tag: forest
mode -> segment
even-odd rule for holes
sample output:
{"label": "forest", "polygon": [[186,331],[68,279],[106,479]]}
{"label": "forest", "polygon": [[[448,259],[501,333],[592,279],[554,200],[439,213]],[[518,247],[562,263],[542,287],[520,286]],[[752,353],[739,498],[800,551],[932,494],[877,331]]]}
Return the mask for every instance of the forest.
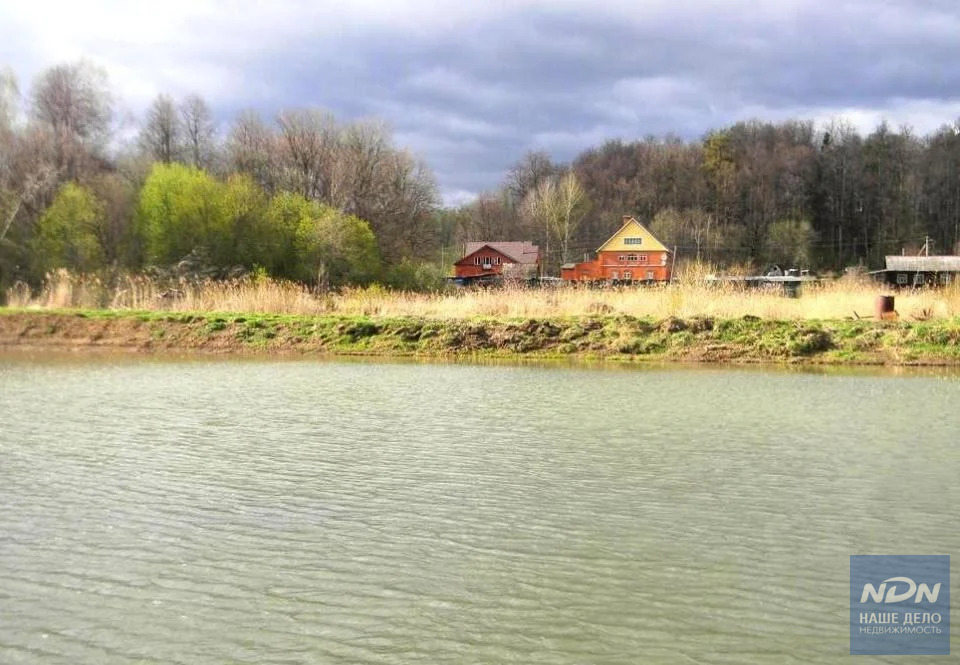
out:
{"label": "forest", "polygon": [[570,164],[557,164],[544,152],[529,153],[510,170],[502,187],[455,212],[457,233],[466,237],[535,237],[543,247],[550,247],[549,227],[525,226],[524,203],[542,182],[571,172],[584,193],[580,216],[574,220],[569,247],[558,242],[556,233],[550,253],[554,262],[578,259],[594,250],[616,230],[623,214],[633,214],[669,245],[678,247],[680,259],[695,259],[719,265],[777,262],[836,272],[850,266],[882,267],[885,254],[918,253],[926,242],[929,253],[948,254],[960,251],[960,120],[923,137],[906,127],[895,129],[883,122],[865,137],[841,119],[818,128],[812,121],[797,120],[775,123],[753,120],[710,131],[696,141],[670,137],[610,141],[579,153]]}
{"label": "forest", "polygon": [[819,127],[809,120],[741,122],[688,139],[673,136],[613,139],[561,163],[544,151],[529,151],[506,172],[500,186],[457,208],[443,206],[434,174],[422,160],[394,142],[389,126],[378,120],[345,120],[319,108],[286,108],[269,118],[254,109],[219,119],[201,95],[158,95],[139,119],[123,118],[105,73],[87,60],[50,66],[23,90],[9,69],[0,69],[0,293],[17,282],[37,286],[52,269],[109,275],[139,273],[162,277],[233,277],[259,273],[321,287],[378,282],[401,289],[439,288],[463,242],[470,240],[532,240],[542,246],[546,271],[555,275],[562,262],[583,258],[618,228],[622,215],[631,214],[647,224],[685,260],[698,260],[722,266],[776,262],[835,272],[850,266],[880,267],[885,254],[919,251],[925,243],[931,253],[954,253],[960,246],[960,121],[924,135],[882,123],[865,136],[841,119]]}

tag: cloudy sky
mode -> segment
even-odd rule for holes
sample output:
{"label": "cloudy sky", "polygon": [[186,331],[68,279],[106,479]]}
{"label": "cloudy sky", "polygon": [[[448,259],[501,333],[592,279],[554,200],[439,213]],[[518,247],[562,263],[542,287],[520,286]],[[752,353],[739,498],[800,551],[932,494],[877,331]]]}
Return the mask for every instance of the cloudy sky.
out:
{"label": "cloudy sky", "polygon": [[224,121],[240,108],[255,107],[268,114],[286,106],[320,106],[343,118],[381,116],[393,127],[396,141],[424,158],[436,174],[446,202],[455,203],[496,185],[514,162],[530,149],[544,149],[561,161],[607,138],[631,139],[670,132],[689,138],[736,120],[801,117],[821,121],[842,116],[867,131],[882,119],[925,133],[960,116],[960,3],[955,0],[712,0],[506,0],[341,0],[209,1],[0,0],[0,64],[12,67],[24,89],[45,66],[86,56],[106,69],[123,112],[137,116],[158,92],[203,94]]}

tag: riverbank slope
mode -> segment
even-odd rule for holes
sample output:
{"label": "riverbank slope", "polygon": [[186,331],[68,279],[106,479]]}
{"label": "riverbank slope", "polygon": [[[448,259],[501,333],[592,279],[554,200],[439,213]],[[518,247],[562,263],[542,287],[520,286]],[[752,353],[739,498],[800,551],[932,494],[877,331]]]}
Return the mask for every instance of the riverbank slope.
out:
{"label": "riverbank slope", "polygon": [[751,363],[766,362],[909,365],[960,365],[960,319],[907,322],[880,322],[868,320],[777,321],[748,316],[734,319],[693,318],[657,320],[620,315],[515,319],[435,319],[406,317],[318,316],[247,314],[143,312],[100,310],[44,310],[0,309],[0,349],[108,349],[153,352],[173,350],[224,353],[277,353],[439,357],[468,356],[510,357],[514,356],[604,358],[623,361],[638,360]]}

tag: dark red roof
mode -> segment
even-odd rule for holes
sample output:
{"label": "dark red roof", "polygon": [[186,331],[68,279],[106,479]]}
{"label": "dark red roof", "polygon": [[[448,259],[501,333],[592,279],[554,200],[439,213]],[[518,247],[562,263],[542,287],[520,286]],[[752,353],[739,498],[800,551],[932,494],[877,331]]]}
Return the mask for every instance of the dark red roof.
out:
{"label": "dark red roof", "polygon": [[537,264],[539,257],[539,248],[531,242],[525,241],[480,241],[466,243],[464,258],[468,257],[484,247],[487,246],[520,264],[534,265]]}

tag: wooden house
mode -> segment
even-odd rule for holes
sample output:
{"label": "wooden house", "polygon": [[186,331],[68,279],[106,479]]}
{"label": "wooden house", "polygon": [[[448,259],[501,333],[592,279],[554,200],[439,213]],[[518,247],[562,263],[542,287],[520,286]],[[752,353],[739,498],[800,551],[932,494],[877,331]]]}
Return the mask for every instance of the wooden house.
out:
{"label": "wooden house", "polygon": [[891,286],[906,287],[943,285],[951,284],[960,279],[960,256],[909,256],[893,255],[885,257],[885,269],[870,273],[877,276]]}
{"label": "wooden house", "polygon": [[466,243],[463,257],[454,263],[455,277],[460,280],[469,281],[498,278],[512,279],[526,279],[537,277],[540,271],[540,252],[538,247],[531,242],[484,241]]}
{"label": "wooden house", "polygon": [[597,250],[595,259],[585,262],[563,264],[561,271],[561,278],[568,281],[587,282],[601,281],[621,283],[644,282],[670,282],[673,265],[673,253],[650,232],[646,227],[631,216],[624,216],[621,228]]}

